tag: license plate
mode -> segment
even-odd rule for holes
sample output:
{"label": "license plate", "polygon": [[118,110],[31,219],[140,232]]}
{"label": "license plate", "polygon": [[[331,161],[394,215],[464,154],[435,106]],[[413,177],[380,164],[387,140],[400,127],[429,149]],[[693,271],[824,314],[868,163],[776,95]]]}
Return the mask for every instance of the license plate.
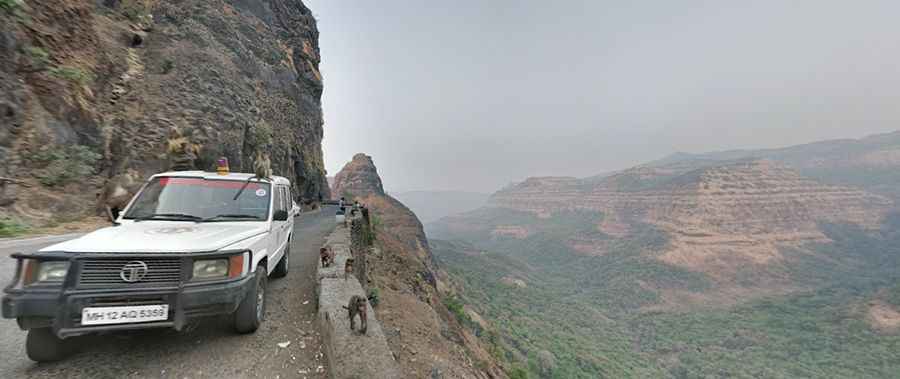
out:
{"label": "license plate", "polygon": [[164,304],[161,305],[125,306],[111,307],[87,307],[83,309],[81,325],[101,325],[112,324],[135,323],[166,320],[168,319],[168,305]]}

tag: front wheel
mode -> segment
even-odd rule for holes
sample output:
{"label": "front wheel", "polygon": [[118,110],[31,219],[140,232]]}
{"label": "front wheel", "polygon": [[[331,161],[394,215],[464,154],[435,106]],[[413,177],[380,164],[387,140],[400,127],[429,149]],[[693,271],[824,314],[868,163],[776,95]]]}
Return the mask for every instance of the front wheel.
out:
{"label": "front wheel", "polygon": [[264,319],[266,302],[267,271],[265,266],[260,265],[256,268],[252,286],[241,302],[234,314],[234,327],[237,332],[243,334],[252,333],[256,331]]}
{"label": "front wheel", "polygon": [[57,337],[51,327],[29,329],[26,340],[26,353],[31,360],[38,362],[49,362],[62,360],[71,353],[70,345],[64,340]]}

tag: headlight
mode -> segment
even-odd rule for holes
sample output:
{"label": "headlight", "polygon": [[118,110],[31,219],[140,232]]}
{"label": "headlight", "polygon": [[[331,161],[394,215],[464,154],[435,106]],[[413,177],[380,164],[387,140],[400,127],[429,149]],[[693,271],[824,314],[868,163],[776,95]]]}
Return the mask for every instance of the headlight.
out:
{"label": "headlight", "polygon": [[229,259],[213,259],[211,260],[198,260],[193,262],[193,279],[204,279],[223,278],[229,275]]}
{"label": "headlight", "polygon": [[69,262],[65,261],[39,261],[31,259],[26,261],[25,269],[24,282],[26,285],[45,282],[62,282],[66,276],[69,266]]}
{"label": "headlight", "polygon": [[65,277],[68,271],[69,263],[65,261],[48,261],[40,263],[37,279],[38,282],[49,281],[62,281]]}

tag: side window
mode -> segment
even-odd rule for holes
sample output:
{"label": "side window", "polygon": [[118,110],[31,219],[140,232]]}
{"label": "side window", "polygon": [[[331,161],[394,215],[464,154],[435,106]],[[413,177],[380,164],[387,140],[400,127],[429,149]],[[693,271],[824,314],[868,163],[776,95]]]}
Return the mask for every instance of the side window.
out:
{"label": "side window", "polygon": [[273,201],[273,214],[275,210],[276,211],[283,210],[283,197],[280,186],[275,186],[273,193],[274,198]]}

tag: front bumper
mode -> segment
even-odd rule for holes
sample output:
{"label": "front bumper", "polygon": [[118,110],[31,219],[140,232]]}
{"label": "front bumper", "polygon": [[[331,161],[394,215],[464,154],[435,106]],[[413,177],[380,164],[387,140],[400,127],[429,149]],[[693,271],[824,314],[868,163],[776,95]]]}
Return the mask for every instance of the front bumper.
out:
{"label": "front bumper", "polygon": [[[190,319],[198,317],[233,313],[236,309],[253,283],[253,276],[245,275],[244,277],[220,281],[191,283],[185,280],[174,286],[151,288],[123,288],[79,289],[74,280],[66,279],[62,285],[54,288],[43,287],[33,288],[16,288],[8,287],[2,300],[2,314],[4,318],[17,319],[22,330],[40,327],[51,327],[60,338],[75,336],[95,332],[155,328],[171,328],[182,330]],[[151,322],[81,326],[81,315],[84,307],[149,305],[166,304],[170,307],[167,320]],[[68,276],[78,276],[76,272]]]}

